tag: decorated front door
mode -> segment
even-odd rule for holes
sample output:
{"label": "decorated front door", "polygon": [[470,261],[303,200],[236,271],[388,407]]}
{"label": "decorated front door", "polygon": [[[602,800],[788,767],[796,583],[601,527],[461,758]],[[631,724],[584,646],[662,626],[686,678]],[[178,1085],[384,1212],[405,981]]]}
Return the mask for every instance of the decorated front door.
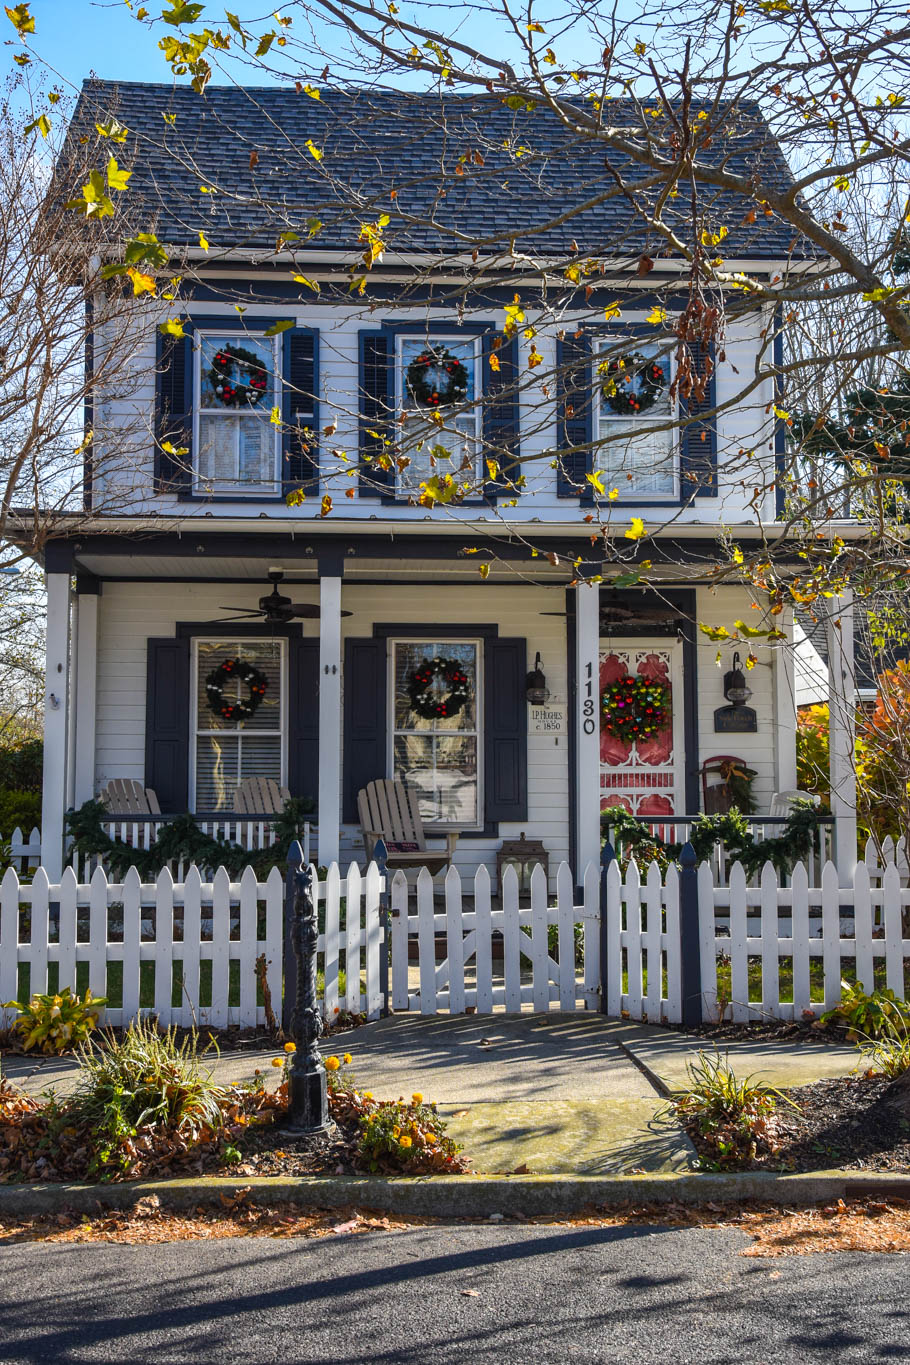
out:
{"label": "decorated front door", "polygon": [[684,768],[682,646],[678,642],[654,643],[601,638],[599,657],[600,713],[600,770],[601,810],[617,805],[636,816],[649,819],[684,814]]}

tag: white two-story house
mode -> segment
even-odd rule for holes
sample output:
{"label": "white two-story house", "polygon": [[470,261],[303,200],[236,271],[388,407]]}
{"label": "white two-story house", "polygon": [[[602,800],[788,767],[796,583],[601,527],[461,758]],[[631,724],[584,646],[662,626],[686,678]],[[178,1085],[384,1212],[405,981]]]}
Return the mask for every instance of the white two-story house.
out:
{"label": "white two-story house", "polygon": [[[88,505],[108,481],[131,479],[127,506],[49,542],[44,562],[49,590],[43,860],[53,873],[64,855],[64,815],[119,777],[153,788],[163,814],[230,812],[238,783],[262,775],[318,806],[318,861],[363,857],[356,794],[375,777],[400,777],[415,791],[432,838],[457,830],[456,866],[469,874],[522,832],[577,869],[599,854],[601,810],[615,804],[650,819],[690,817],[704,807],[704,773],[719,754],[751,767],[756,811],[766,813],[773,793],[797,787],[791,613],[774,618],[785,640],[753,643],[747,698],[724,696],[725,681],[749,643],[716,644],[698,626],[764,622],[760,595],[735,579],[714,587],[711,571],[722,535],[744,545],[781,534],[774,470],[783,450],[772,377],[746,391],[770,318],[761,308],[730,315],[722,344],[693,345],[693,366],[707,378],[699,400],[673,392],[674,345],[652,318],[658,305],[671,323],[686,299],[686,265],[663,253],[641,274],[642,240],[623,241],[622,204],[613,197],[523,243],[522,225],[541,208],[519,163],[510,197],[441,155],[441,116],[450,147],[483,137],[511,158],[517,116],[497,102],[324,92],[319,103],[289,90],[188,89],[128,83],[85,87],[82,115],[96,121],[107,107],[130,132],[117,156],[134,169],[129,193],[183,278],[177,301],[157,300],[136,313],[133,392],[95,395]],[[811,260],[769,222],[729,245],[730,261],[764,279]],[[603,162],[556,126],[540,193],[563,203]],[[444,468],[443,445],[470,495],[429,508],[420,488]],[[141,422],[148,438],[128,470],[118,451],[117,424]],[[359,267],[362,222],[373,221],[389,243],[368,272]],[[483,244],[504,215],[514,220],[514,252],[488,261]],[[601,264],[576,287],[558,263],[587,256]],[[322,153],[296,181],[286,169],[289,145],[303,168],[308,141]],[[559,274],[564,292],[542,291],[542,261]],[[184,335],[163,335],[160,324],[177,317]],[[640,728],[622,718],[623,687]],[[643,584],[629,569],[647,559]],[[846,848],[850,805],[841,805]]]}

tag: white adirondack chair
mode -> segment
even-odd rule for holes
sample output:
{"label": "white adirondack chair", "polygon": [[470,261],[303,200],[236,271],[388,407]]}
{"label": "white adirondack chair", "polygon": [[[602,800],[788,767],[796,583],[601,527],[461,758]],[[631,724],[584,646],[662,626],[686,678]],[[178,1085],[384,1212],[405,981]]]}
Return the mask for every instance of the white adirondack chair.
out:
{"label": "white adirondack chair", "polygon": [[264,815],[279,814],[290,797],[289,790],[280,786],[273,778],[263,777],[247,777],[236,788],[232,813],[248,815]]}
{"label": "white adirondack chair", "polygon": [[161,813],[157,795],[153,789],[144,787],[137,779],[112,779],[99,794],[99,798],[113,817],[127,817],[133,815],[157,815]]}
{"label": "white adirondack chair", "polygon": [[451,866],[458,838],[457,831],[445,834],[446,846],[445,850],[431,850],[427,848],[426,838],[416,796],[402,782],[392,779],[379,779],[370,783],[358,793],[357,806],[364,839],[367,861],[372,860],[377,842],[382,838],[387,848],[387,867],[404,869],[426,867],[432,875]]}
{"label": "white adirondack chair", "polygon": [[796,789],[791,789],[773,793],[770,801],[769,816],[776,819],[786,820],[790,814],[793,803],[797,801],[808,801],[818,808],[820,801],[819,795]]}

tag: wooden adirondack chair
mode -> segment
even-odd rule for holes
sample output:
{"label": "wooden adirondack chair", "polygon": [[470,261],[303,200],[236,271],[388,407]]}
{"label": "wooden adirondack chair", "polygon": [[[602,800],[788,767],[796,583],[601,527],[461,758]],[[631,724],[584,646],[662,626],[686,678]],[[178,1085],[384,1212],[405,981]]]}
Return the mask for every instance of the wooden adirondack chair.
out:
{"label": "wooden adirondack chair", "polygon": [[416,796],[402,782],[391,779],[377,779],[358,793],[357,806],[368,860],[372,859],[376,843],[381,838],[386,844],[387,864],[390,869],[426,868],[433,874],[450,867],[458,838],[457,832],[446,833],[446,850],[431,850],[427,848],[425,834]]}
{"label": "wooden adirondack chair", "polygon": [[112,779],[99,794],[99,800],[105,805],[111,816],[122,817],[133,815],[161,815],[160,806],[154,789],[144,787],[137,779]]}
{"label": "wooden adirondack chair", "polygon": [[250,777],[243,780],[236,788],[232,813],[250,815],[264,815],[279,814],[290,797],[289,790],[280,786],[273,778],[261,777]]}

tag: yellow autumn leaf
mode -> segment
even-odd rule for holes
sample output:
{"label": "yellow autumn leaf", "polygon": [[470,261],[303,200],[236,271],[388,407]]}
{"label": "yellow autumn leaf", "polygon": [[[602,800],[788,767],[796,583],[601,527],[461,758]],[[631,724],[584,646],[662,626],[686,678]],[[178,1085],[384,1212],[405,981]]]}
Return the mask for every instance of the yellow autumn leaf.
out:
{"label": "yellow autumn leaf", "polygon": [[652,309],[647,318],[648,323],[656,326],[664,323],[667,319],[667,314],[666,310],[656,304]]}
{"label": "yellow autumn leaf", "polygon": [[615,487],[609,491],[608,496],[609,501],[616,501],[619,497],[619,489]]}
{"label": "yellow autumn leaf", "polygon": [[633,518],[630,526],[625,533],[625,538],[632,540],[639,540],[646,535],[645,524],[641,518]]}
{"label": "yellow autumn leaf", "polygon": [[494,352],[490,354],[489,361],[490,368],[495,372],[499,372],[501,368],[500,362],[497,354]]}
{"label": "yellow autumn leaf", "polygon": [[482,579],[486,579],[488,577],[490,570],[490,564],[484,563],[478,566],[478,571]]}
{"label": "yellow autumn leaf", "polygon": [[279,426],[281,425],[281,414],[279,406],[273,406],[270,415],[270,422],[272,425]]}
{"label": "yellow autumn leaf", "polygon": [[154,278],[134,268],[129,268],[126,272],[133,285],[134,297],[147,293],[154,295],[156,288]]}
{"label": "yellow autumn leaf", "polygon": [[323,518],[327,517],[331,512],[333,504],[330,495],[326,494],[321,499],[319,515]]}
{"label": "yellow autumn leaf", "polygon": [[199,244],[202,249],[207,252],[209,249],[209,243],[203,231],[199,230]]}
{"label": "yellow autumn leaf", "polygon": [[596,470],[585,475],[586,480],[589,482],[598,495],[603,496],[606,491],[603,479],[603,474]]}
{"label": "yellow autumn leaf", "polygon": [[320,163],[323,158],[324,154],[322,150],[316,146],[312,139],[308,139],[305,145],[315,160]]}
{"label": "yellow autumn leaf", "polygon": [[301,274],[295,274],[292,279],[298,283],[305,285],[316,293],[320,293],[320,286],[317,282],[312,280]]}
{"label": "yellow autumn leaf", "polygon": [[618,302],[614,302],[606,305],[604,312],[604,319],[608,321],[612,319],[617,319],[622,317],[621,309]]}
{"label": "yellow autumn leaf", "polygon": [[185,333],[180,319],[170,319],[159,325],[159,331],[164,335],[169,335],[179,339],[184,337]]}

